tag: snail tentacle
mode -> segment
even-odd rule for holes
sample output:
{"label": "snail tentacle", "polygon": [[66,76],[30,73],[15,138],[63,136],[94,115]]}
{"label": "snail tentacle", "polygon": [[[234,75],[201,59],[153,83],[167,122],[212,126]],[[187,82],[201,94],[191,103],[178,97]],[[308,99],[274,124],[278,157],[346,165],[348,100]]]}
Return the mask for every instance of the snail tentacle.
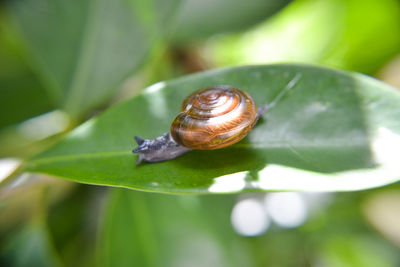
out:
{"label": "snail tentacle", "polygon": [[169,133],[166,133],[161,136],[154,139],[144,139],[138,136],[135,136],[135,139],[138,145],[139,146],[132,151],[139,155],[136,165],[140,164],[143,160],[151,163],[164,161],[173,159],[187,152],[192,150],[180,145],[174,141],[171,137]]}
{"label": "snail tentacle", "polygon": [[257,110],[257,120],[264,115],[268,108],[265,104],[264,106],[258,107]]}

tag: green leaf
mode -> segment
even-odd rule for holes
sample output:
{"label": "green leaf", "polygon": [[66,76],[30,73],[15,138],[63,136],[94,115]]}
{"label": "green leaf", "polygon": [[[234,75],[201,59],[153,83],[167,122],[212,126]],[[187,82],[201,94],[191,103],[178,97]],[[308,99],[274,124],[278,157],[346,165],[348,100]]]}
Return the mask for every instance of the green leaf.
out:
{"label": "green leaf", "polygon": [[100,229],[100,236],[98,244],[98,266],[253,266],[249,249],[241,243],[240,236],[236,235],[230,225],[230,212],[234,199],[223,196],[215,197],[174,196],[157,194],[149,194],[120,189],[112,191],[103,216],[104,222]]}
{"label": "green leaf", "polygon": [[235,0],[216,0],[212,1],[194,0],[186,0],[184,4],[177,16],[177,23],[174,29],[172,36],[173,41],[178,42],[183,42],[192,41],[196,39],[203,38],[217,33],[242,30],[257,23],[266,19],[283,8],[291,0],[281,0],[277,1],[267,0],[251,0],[247,1]]}
{"label": "green leaf", "polygon": [[368,267],[378,266],[387,267],[395,265],[396,258],[387,247],[381,240],[368,236],[359,236],[355,235],[353,236],[349,235],[341,236],[337,235],[334,236],[322,246],[320,256],[328,266],[337,267],[341,266]]}
{"label": "green leaf", "polygon": [[51,241],[46,230],[45,226],[39,223],[33,223],[26,226],[11,238],[0,252],[0,262],[4,266],[33,266],[37,267],[42,266],[61,266],[59,260],[55,254]]}
{"label": "green leaf", "polygon": [[[94,257],[96,234],[98,232],[95,226],[100,218],[98,214],[99,205],[103,205],[103,201],[99,201],[99,194],[98,187],[84,185],[73,187],[70,193],[55,203],[52,203],[47,216],[48,229],[54,241],[54,246],[57,251],[63,266],[74,266],[79,267],[94,266],[95,257]],[[54,191],[52,187],[50,190]]]}
{"label": "green leaf", "polygon": [[375,73],[392,58],[400,53],[400,35],[391,33],[400,32],[400,2],[396,0],[370,1],[358,0],[332,0],[324,1],[304,0],[302,1],[294,1],[272,19],[267,21],[243,34],[227,35],[215,38],[209,42],[207,51],[219,66],[224,65],[267,64],[273,62],[295,62],[321,64],[366,73]]}
{"label": "green leaf", "polygon": [[0,78],[0,92],[1,96],[0,101],[0,114],[5,114],[0,117],[0,131],[5,127],[17,124],[25,120],[49,111],[53,108],[46,92],[31,73],[22,73],[19,76],[13,77]]}
{"label": "green leaf", "polygon": [[[108,99],[124,78],[131,74],[144,60],[157,39],[161,34],[161,30],[168,25],[168,18],[177,6],[178,0],[170,0],[166,1],[158,0],[154,2],[138,0],[102,0],[98,1],[86,0],[61,1],[57,0],[18,0],[10,2],[10,12],[19,29],[34,60],[33,64],[40,73],[48,88],[54,102],[74,116],[78,116]],[[157,4],[162,1],[162,5]]]}
{"label": "green leaf", "polygon": [[5,15],[3,9],[0,9],[0,96],[0,115],[0,132],[5,127],[19,123],[22,121],[44,113],[50,111],[53,107],[46,91],[24,61],[23,50],[20,43],[13,33],[10,24]]}
{"label": "green leaf", "polygon": [[[400,179],[400,167],[397,162],[400,149],[400,93],[388,85],[363,75],[310,66],[294,65],[266,65],[229,68],[205,72],[166,82],[161,82],[150,87],[142,94],[110,109],[100,116],[85,123],[69,134],[61,143],[28,161],[25,170],[33,172],[41,172],[84,183],[124,187],[149,191],[183,193],[217,193],[278,190],[334,191],[358,190],[389,184]],[[147,138],[154,138],[169,130],[170,124],[179,111],[180,104],[187,95],[197,89],[219,84],[228,84],[246,90],[255,100],[258,105],[269,105],[269,109],[250,134],[243,141],[224,149],[209,151],[193,151],[173,160],[161,163],[134,165],[138,157],[130,152],[136,145],[132,137],[136,135]]]}

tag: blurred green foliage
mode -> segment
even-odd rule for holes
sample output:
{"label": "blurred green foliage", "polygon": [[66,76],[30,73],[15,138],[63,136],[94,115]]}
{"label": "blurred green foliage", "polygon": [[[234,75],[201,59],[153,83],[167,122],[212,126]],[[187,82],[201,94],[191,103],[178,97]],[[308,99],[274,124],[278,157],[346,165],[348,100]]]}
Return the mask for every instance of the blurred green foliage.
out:
{"label": "blurred green foliage", "polygon": [[246,64],[273,62],[302,62],[322,64],[367,73],[374,73],[387,61],[399,53],[400,41],[400,6],[398,0],[385,0],[381,1],[367,0],[326,0],[322,1],[302,0],[294,3],[271,19],[243,34],[219,36],[210,42],[208,50],[219,65]]}
{"label": "blurred green foliage", "polygon": [[[213,66],[289,61],[323,64],[373,74],[400,51],[400,1],[326,0],[322,1],[302,0],[294,1],[284,8],[288,1],[237,1],[220,0],[216,1],[186,0],[178,1],[102,0],[96,1],[10,0],[0,2],[0,151],[2,157],[30,155],[44,149],[57,135],[41,140],[31,140],[22,136],[19,129],[26,120],[55,109],[64,109],[73,117],[72,124],[79,124],[114,101],[136,93],[147,84],[159,80],[170,79],[202,61]],[[382,229],[369,223],[366,216],[382,216],[368,209],[368,203],[378,194],[400,194],[398,183],[382,189],[331,195],[331,201],[310,215],[306,223],[298,228],[286,229],[273,224],[265,234],[254,237],[244,237],[235,232],[230,221],[231,210],[238,198],[247,197],[258,199],[262,195],[197,197],[191,196],[169,196],[75,184],[37,176],[21,176],[12,186],[0,190],[0,266],[269,266],[398,266],[400,259],[399,243],[394,242],[398,225]],[[400,203],[392,201],[390,207],[400,207]],[[386,217],[399,212],[395,208]]]}
{"label": "blurred green foliage", "polygon": [[175,45],[184,45],[190,42],[195,42],[203,39],[211,35],[223,32],[232,32],[240,30],[244,30],[253,25],[264,20],[276,12],[290,2],[290,0],[250,0],[246,1],[238,0],[217,0],[219,1],[207,0],[200,1],[196,0],[186,0],[182,6],[180,11],[176,17],[176,23],[172,28],[172,32],[170,39]]}
{"label": "blurred green foliage", "polygon": [[9,7],[10,15],[15,23],[31,53],[31,59],[35,61],[34,65],[44,82],[55,105],[66,110],[71,116],[79,118],[84,113],[103,103],[110,97],[121,82],[125,78],[141,65],[163,33],[162,29],[171,15],[173,15],[179,0],[157,1],[153,3],[146,1],[67,1],[11,1]]}
{"label": "blurred green foliage", "polygon": [[24,60],[25,54],[23,49],[18,41],[5,16],[4,10],[0,10],[0,81],[1,87],[0,110],[0,129],[12,125],[54,109],[54,107],[51,103],[44,88],[40,83],[37,78]]}
{"label": "blurred green foliage", "polygon": [[42,267],[61,266],[60,263],[56,257],[53,249],[49,241],[49,237],[46,228],[42,225],[31,224],[27,226],[14,235],[12,239],[8,241],[7,246],[3,249],[0,261],[3,266],[27,266]]}

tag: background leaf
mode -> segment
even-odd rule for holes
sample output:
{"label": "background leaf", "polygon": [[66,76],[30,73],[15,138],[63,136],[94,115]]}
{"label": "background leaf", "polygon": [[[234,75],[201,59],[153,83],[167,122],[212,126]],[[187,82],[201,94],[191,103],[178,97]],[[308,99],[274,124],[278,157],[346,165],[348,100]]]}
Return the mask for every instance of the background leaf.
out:
{"label": "background leaf", "polygon": [[33,64],[39,72],[47,87],[56,106],[63,108],[74,116],[78,116],[101,104],[110,97],[121,81],[134,71],[144,60],[170,20],[168,18],[178,5],[179,0],[159,1],[154,2],[149,1],[131,0],[127,1],[121,0],[114,1],[106,0],[97,1],[83,0],[64,1],[54,0],[20,0],[10,2],[10,12],[26,43],[26,46],[32,54]]}
{"label": "background leaf", "polygon": [[371,1],[357,0],[331,0],[323,1],[303,0],[292,2],[274,17],[251,29],[242,34],[227,34],[214,38],[207,43],[206,54],[219,66],[224,66],[274,63],[279,62],[296,62],[318,64],[365,73],[374,73],[392,58],[400,53],[400,35],[391,33],[400,32],[400,2],[396,0]]}
{"label": "background leaf", "polygon": [[[208,193],[237,192],[249,190],[316,190],[320,191],[355,190],[388,184],[399,179],[400,170],[396,160],[400,145],[399,137],[400,95],[395,89],[365,76],[315,67],[290,65],[271,65],[230,68],[205,72],[175,80],[156,84],[148,88],[145,93],[112,108],[99,117],[88,121],[69,135],[65,140],[49,150],[31,159],[26,166],[26,171],[41,172],[59,176],[81,182],[125,187],[151,191],[190,193]],[[271,105],[281,93],[282,98],[270,109],[246,139],[228,148],[214,151],[194,151],[172,161],[134,166],[137,156],[130,153],[135,146],[132,136],[137,135],[152,139],[165,132],[176,115],[183,99],[194,90],[217,84],[228,84],[248,91],[259,105]]]}
{"label": "background leaf", "polygon": [[103,216],[105,219],[100,230],[98,257],[99,266],[218,266],[253,266],[248,249],[239,243],[240,239],[230,226],[230,208],[233,204],[233,198],[212,197],[200,198],[189,196],[178,196],[157,195],[118,189],[110,192],[109,201]]}
{"label": "background leaf", "polygon": [[32,117],[49,111],[54,108],[48,96],[46,91],[24,61],[25,52],[11,28],[2,6],[0,6],[0,93],[2,97],[0,99],[0,114],[3,114],[0,118],[0,132],[5,127],[15,124]]}
{"label": "background leaf", "polygon": [[[5,114],[0,117],[0,130],[5,127],[13,125],[22,121],[41,114],[51,110],[53,107],[47,96],[46,92],[31,73],[25,73],[14,77],[0,78],[0,82],[2,85],[0,92],[2,96],[0,100],[0,114]],[[22,94],[26,97],[21,98]]]}
{"label": "background leaf", "polygon": [[[247,212],[241,216],[233,216],[233,210],[245,202],[262,207],[268,198],[275,195],[292,195],[297,193],[242,194],[237,196],[176,196],[160,194],[152,194],[127,190],[113,189],[107,199],[107,203],[103,212],[98,241],[97,260],[99,266],[202,266],[310,266],[310,263],[319,262],[328,263],[332,266],[395,266],[399,250],[393,247],[364,221],[359,206],[365,196],[378,190],[338,194],[336,201],[327,205],[326,200],[333,195],[307,193],[299,194],[305,198],[310,197],[306,222],[297,229],[285,229],[275,219],[268,207],[264,205],[264,210],[257,211],[252,205],[247,206]],[[249,238],[242,232],[243,228],[252,229],[264,212],[267,233]],[[286,204],[277,205],[282,214],[296,212],[294,207],[288,210]],[[241,229],[236,227],[237,219],[246,221],[247,217],[247,224],[243,224]]]}
{"label": "background leaf", "polygon": [[54,252],[52,245],[45,227],[37,223],[29,225],[14,236],[13,236],[12,240],[9,240],[6,248],[2,252],[0,256],[0,262],[4,266],[16,266],[20,267],[27,266],[41,267],[54,266],[62,266]]}
{"label": "background leaf", "polygon": [[242,30],[259,22],[269,17],[284,7],[291,0],[281,0],[277,1],[265,0],[250,0],[245,2],[240,0],[185,0],[177,17],[177,24],[174,28],[171,38],[174,42],[179,43],[196,40],[217,33],[232,31]]}

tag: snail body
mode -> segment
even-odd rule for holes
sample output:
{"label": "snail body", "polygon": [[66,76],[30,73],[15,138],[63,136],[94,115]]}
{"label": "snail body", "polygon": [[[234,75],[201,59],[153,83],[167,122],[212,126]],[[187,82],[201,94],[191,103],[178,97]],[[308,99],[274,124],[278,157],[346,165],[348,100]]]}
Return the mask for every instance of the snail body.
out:
{"label": "snail body", "polygon": [[135,137],[136,141],[139,145],[133,152],[139,154],[137,165],[143,160],[149,162],[158,162],[172,159],[194,149],[209,150],[223,148],[238,142],[243,139],[254,126],[260,117],[264,112],[266,108],[261,108],[257,109],[255,102],[246,92],[229,86],[219,85],[196,91],[190,95],[183,101],[180,112],[171,124],[170,132],[152,140]]}

